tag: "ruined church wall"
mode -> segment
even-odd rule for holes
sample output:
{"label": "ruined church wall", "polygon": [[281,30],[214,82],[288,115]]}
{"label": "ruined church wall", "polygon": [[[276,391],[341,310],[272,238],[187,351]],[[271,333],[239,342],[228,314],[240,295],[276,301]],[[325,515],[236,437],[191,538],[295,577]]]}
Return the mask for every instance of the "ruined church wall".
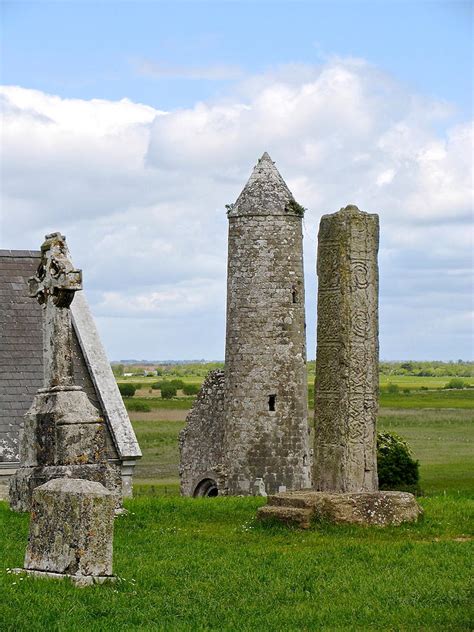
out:
{"label": "ruined church wall", "polygon": [[193,496],[197,486],[207,478],[215,481],[221,494],[224,484],[222,467],[223,457],[224,411],[224,372],[217,370],[209,373],[202,385],[193,407],[187,417],[185,428],[181,431],[179,439],[181,494],[185,496]]}
{"label": "ruined church wall", "polygon": [[302,219],[294,214],[277,213],[236,216],[229,212],[226,354],[226,419],[224,440],[227,472],[227,493],[232,494],[256,494],[257,479],[263,479],[266,493],[273,493],[283,486],[289,489],[308,487],[310,483],[310,458],[307,415],[305,320],[302,241]]}

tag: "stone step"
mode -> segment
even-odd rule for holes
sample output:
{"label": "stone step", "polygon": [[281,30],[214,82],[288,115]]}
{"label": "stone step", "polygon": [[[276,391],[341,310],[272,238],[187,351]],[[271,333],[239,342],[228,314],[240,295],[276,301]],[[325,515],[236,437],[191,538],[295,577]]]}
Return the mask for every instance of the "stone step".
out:
{"label": "stone step", "polygon": [[282,493],[275,495],[269,495],[267,501],[269,505],[277,507],[309,508],[312,508],[312,503],[304,496],[299,496],[294,492],[286,494]]}
{"label": "stone step", "polygon": [[279,506],[267,505],[260,508],[257,513],[257,519],[264,521],[273,519],[290,526],[296,526],[300,528],[310,528],[311,518],[313,514],[313,510],[309,508]]}

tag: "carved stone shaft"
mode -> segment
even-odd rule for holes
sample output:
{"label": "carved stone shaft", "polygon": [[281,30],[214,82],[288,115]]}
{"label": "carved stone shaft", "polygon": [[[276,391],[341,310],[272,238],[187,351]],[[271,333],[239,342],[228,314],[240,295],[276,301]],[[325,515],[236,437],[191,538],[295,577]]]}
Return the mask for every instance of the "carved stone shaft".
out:
{"label": "carved stone shaft", "polygon": [[376,420],[378,404],[378,272],[377,257],[379,237],[379,217],[362,212],[356,207],[351,205],[334,214],[323,216],[320,223],[317,272],[319,281],[315,402],[314,484],[315,490],[337,492],[372,492],[378,489],[376,454]]}
{"label": "carved stone shaft", "polygon": [[72,329],[71,316],[69,307],[74,297],[75,292],[82,289],[82,274],[80,270],[75,270],[69,258],[65,237],[59,233],[53,233],[47,236],[41,248],[42,253],[41,262],[36,275],[29,280],[30,296],[37,299],[44,309],[43,326],[44,384],[44,388],[65,387],[73,385],[72,341]]}

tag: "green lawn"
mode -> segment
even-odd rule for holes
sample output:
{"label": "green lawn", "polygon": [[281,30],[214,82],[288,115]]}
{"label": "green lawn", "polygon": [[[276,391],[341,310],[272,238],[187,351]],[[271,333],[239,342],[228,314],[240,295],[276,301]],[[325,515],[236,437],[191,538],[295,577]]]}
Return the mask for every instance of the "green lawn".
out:
{"label": "green lawn", "polygon": [[0,617],[2,632],[34,631],[175,630],[246,630],[250,631],[317,630],[470,630],[469,581],[470,569],[472,503],[466,497],[447,496],[422,499],[426,517],[418,524],[389,529],[323,526],[308,532],[257,525],[253,517],[262,500],[251,498],[183,499],[179,498],[140,498],[126,503],[130,513],[117,519],[114,554],[116,574],[123,580],[115,585],[77,589],[65,582],[22,579],[3,570],[21,564],[27,537],[27,516],[9,513],[5,503],[0,504],[0,537],[3,545],[0,555]]}

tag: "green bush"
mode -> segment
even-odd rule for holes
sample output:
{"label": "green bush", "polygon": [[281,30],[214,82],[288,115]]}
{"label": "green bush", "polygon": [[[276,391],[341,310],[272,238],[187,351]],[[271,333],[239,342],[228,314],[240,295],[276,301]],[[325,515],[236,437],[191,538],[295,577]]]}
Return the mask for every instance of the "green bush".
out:
{"label": "green bush", "polygon": [[393,383],[388,383],[386,391],[391,394],[398,394],[400,390],[400,389],[398,385]]}
{"label": "green bush", "polygon": [[443,387],[446,389],[463,389],[466,387],[466,383],[462,379],[458,378],[453,378],[449,380],[449,382]]}
{"label": "green bush", "polygon": [[404,388],[403,391],[404,394],[409,394],[411,391],[411,389],[409,388]]}
{"label": "green bush", "polygon": [[170,399],[176,396],[177,390],[175,386],[170,382],[169,383],[163,382],[161,388],[161,395],[162,399]]}
{"label": "green bush", "polygon": [[391,490],[410,491],[413,493],[419,492],[419,465],[418,461],[414,460],[410,449],[406,441],[394,432],[383,432],[378,434],[377,439],[377,461],[379,484],[380,490]]}
{"label": "green bush", "polygon": [[147,403],[139,401],[135,401],[131,400],[132,401],[128,401],[126,406],[128,411],[145,412],[149,412],[152,410],[151,408]]}
{"label": "green bush", "polygon": [[187,395],[195,395],[199,392],[200,388],[199,385],[195,384],[184,384],[183,388],[182,389],[184,394]]}
{"label": "green bush", "polygon": [[135,384],[131,383],[122,383],[117,385],[122,396],[123,397],[133,397],[137,388]]}
{"label": "green bush", "polygon": [[162,390],[163,386],[166,388],[169,385],[173,386],[176,390],[183,389],[185,385],[185,384],[182,380],[178,379],[174,379],[172,380],[163,380],[156,382],[151,385],[152,389],[157,390]]}
{"label": "green bush", "polygon": [[182,379],[174,379],[169,382],[169,383],[174,386],[177,390],[180,390],[184,388],[185,384]]}

